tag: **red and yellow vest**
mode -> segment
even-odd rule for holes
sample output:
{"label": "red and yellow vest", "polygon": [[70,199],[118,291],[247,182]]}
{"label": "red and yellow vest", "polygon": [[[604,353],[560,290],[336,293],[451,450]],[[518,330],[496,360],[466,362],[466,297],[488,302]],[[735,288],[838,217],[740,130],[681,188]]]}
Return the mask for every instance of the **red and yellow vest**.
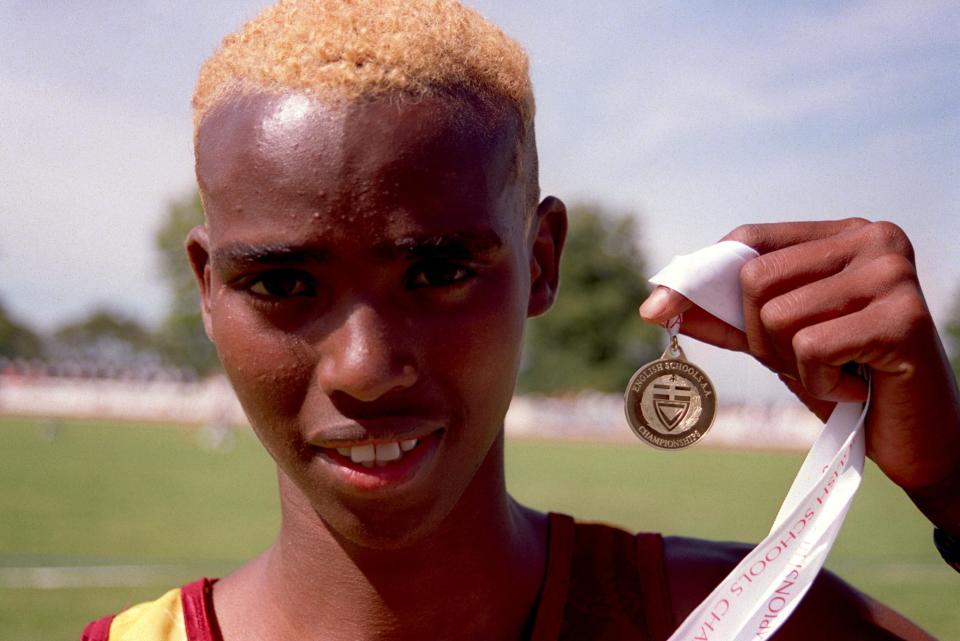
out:
{"label": "red and yellow vest", "polygon": [[[590,640],[617,641],[664,641],[676,627],[669,595],[663,558],[663,541],[659,534],[632,534],[605,525],[580,523],[565,515],[550,514],[547,570],[530,641]],[[84,630],[82,641],[223,641],[213,606],[212,589],[215,579],[202,579],[168,592],[155,601],[139,604],[116,615],[93,622]]]}

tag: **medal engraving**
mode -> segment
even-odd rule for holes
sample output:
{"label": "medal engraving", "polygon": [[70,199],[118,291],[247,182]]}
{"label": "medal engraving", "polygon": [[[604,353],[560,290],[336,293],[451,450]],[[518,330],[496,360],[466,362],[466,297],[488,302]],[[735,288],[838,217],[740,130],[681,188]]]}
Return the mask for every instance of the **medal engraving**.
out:
{"label": "medal engraving", "polygon": [[625,395],[625,412],[630,427],[638,437],[654,447],[671,450],[690,446],[704,436],[712,424],[716,413],[716,397],[713,384],[700,368],[686,360],[675,338],[661,358],[640,368],[630,380]]}

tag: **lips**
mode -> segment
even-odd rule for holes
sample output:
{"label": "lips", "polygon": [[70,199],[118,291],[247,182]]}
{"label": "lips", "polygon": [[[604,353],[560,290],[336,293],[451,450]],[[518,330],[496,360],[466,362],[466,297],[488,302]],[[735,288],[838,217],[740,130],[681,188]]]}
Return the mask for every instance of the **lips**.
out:
{"label": "lips", "polygon": [[382,491],[399,488],[426,474],[428,469],[432,467],[443,431],[440,426],[428,431],[421,428],[415,431],[419,436],[414,436],[401,429],[397,430],[403,437],[383,437],[360,439],[313,439],[312,444],[324,466],[344,489],[363,492],[378,490]]}

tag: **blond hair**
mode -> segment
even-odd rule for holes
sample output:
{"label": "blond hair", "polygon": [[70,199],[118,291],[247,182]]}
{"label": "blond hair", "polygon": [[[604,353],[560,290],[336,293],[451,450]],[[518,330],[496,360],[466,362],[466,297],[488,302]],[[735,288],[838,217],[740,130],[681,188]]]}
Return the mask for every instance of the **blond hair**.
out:
{"label": "blond hair", "polygon": [[192,103],[195,136],[206,114],[227,96],[251,91],[298,90],[327,99],[350,101],[393,94],[422,95],[464,94],[514,109],[522,131],[531,128],[534,106],[526,56],[521,46],[480,15],[453,0],[281,0],[276,5],[268,7],[236,33],[227,36],[213,56],[202,66]]}
{"label": "blond hair", "polygon": [[508,114],[516,123],[517,138],[514,156],[514,176],[522,181],[527,206],[535,206],[539,198],[538,164],[533,122],[535,108],[526,55],[522,47],[481,15],[453,0],[282,0],[266,8],[239,31],[226,37],[214,54],[202,66],[192,102],[195,144],[205,116],[227,97],[259,92],[295,90],[327,100],[346,102],[390,96],[437,96],[470,102],[489,114]]}

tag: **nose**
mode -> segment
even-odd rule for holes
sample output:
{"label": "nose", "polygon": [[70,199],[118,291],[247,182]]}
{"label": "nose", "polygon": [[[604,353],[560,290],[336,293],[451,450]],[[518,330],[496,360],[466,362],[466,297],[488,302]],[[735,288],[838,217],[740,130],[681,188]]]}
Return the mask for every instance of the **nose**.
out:
{"label": "nose", "polygon": [[412,387],[417,381],[418,373],[402,335],[406,329],[401,321],[395,323],[369,305],[356,305],[350,311],[342,325],[326,336],[322,343],[317,375],[319,385],[327,396],[340,392],[362,401],[373,401],[392,391]]}

